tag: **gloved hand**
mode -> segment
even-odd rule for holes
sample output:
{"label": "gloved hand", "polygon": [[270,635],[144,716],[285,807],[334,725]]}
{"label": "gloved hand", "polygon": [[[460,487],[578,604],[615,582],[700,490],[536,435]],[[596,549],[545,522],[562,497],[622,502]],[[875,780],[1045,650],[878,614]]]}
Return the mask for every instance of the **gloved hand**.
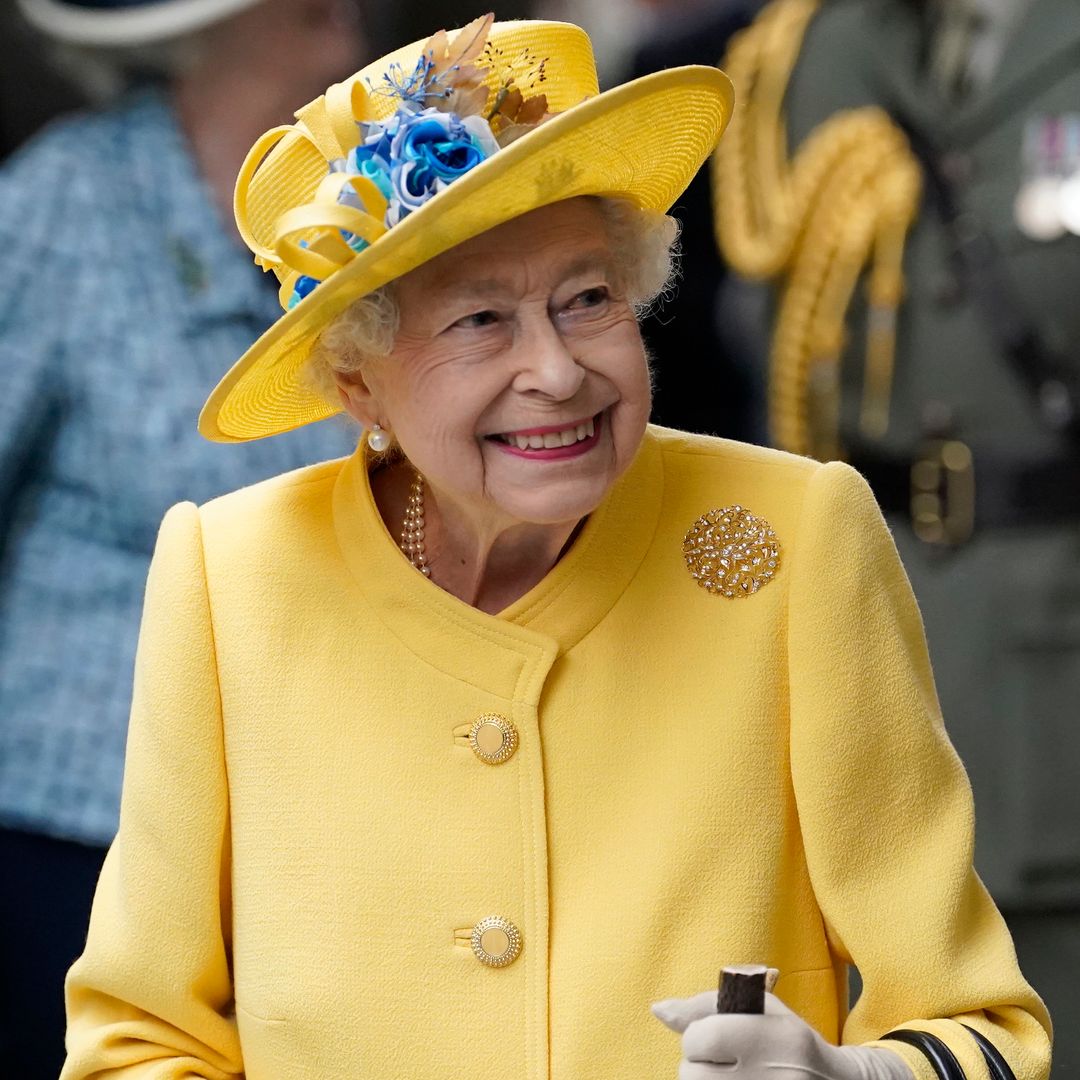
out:
{"label": "gloved hand", "polygon": [[741,1080],[914,1080],[912,1071],[900,1056],[885,1048],[831,1045],[772,993],[766,993],[764,1015],[716,1014],[717,992],[713,990],[686,999],[669,999],[652,1004],[652,1013],[673,1030],[683,1034],[683,1059],[679,1069],[678,1080],[710,1080],[737,1077]]}

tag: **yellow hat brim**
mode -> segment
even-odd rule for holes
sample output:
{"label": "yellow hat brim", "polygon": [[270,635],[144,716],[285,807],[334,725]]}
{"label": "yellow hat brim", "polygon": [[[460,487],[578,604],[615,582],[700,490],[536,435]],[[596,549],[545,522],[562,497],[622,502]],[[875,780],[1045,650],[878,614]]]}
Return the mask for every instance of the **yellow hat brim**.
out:
{"label": "yellow hat brim", "polygon": [[341,412],[302,383],[301,373],[311,349],[323,328],[354,301],[462,242],[529,211],[571,197],[595,195],[628,198],[645,209],[668,211],[713,149],[731,116],[733,93],[729,78],[715,67],[688,66],[652,74],[599,94],[547,121],[488,158],[397,224],[278,319],[231,368],[209,397],[199,417],[199,432],[214,442],[242,442],[281,433]]}

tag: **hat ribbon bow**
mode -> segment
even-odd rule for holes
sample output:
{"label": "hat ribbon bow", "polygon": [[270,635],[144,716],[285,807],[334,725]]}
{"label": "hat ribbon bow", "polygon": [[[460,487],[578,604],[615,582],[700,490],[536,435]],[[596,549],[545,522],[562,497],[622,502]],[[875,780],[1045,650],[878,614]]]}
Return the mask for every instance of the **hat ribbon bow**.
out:
{"label": "hat ribbon bow", "polygon": [[[384,220],[389,201],[370,178],[343,172],[345,156],[361,142],[358,124],[368,118],[368,94],[358,78],[331,86],[326,93],[297,112],[297,124],[272,128],[258,139],[246,157],[237,180],[234,203],[238,231],[255,256],[255,262],[265,270],[275,269],[281,279],[280,295],[284,307],[301,275],[323,281],[346,265],[357,253],[344,239],[342,233],[352,234],[371,244],[388,230]],[[253,177],[275,146],[291,132],[309,141],[330,164],[331,172],[321,180],[309,202],[283,212],[275,223],[272,247],[257,240],[248,219],[248,193]],[[345,188],[351,188],[364,209],[338,201]]]}

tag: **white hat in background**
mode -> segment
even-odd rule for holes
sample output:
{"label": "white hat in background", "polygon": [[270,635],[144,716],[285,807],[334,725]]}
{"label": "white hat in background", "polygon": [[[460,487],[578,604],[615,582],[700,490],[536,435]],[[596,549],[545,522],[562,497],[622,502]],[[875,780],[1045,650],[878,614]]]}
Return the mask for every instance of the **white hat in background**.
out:
{"label": "white hat in background", "polygon": [[136,46],[175,38],[222,20],[262,0],[17,0],[23,15],[34,27],[56,39],[73,45],[94,46]]}

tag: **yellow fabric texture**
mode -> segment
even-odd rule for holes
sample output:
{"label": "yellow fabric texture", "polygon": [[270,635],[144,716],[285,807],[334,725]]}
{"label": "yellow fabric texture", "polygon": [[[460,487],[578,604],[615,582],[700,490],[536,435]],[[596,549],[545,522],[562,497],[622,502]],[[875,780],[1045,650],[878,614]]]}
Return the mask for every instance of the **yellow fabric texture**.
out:
{"label": "yellow fabric texture", "polygon": [[373,217],[334,203],[344,180],[328,175],[329,164],[359,144],[358,120],[385,120],[399,102],[384,92],[383,77],[397,64],[406,74],[414,69],[426,42],[414,43],[376,61],[296,112],[297,124],[270,130],[256,142],[239,176],[235,202],[237,225],[260,265],[275,272],[290,292],[299,272],[326,280],[264,333],[213,390],[200,416],[199,429],[206,438],[227,443],[261,438],[325,418],[341,410],[317,395],[302,379],[303,366],[321,330],[354,301],[443,252],[503,222],[556,201],[587,195],[622,197],[645,209],[668,211],[712,151],[732,113],[732,88],[727,76],[712,66],[687,66],[654,73],[600,94],[591,44],[584,30],[567,23],[526,20],[494,23],[483,59],[491,101],[510,74],[527,90],[545,93],[552,117],[498,151],[356,253],[339,237],[339,227],[373,236],[383,227]]}
{"label": "yellow fabric texture", "polygon": [[[550,575],[497,618],[470,608],[419,575],[401,555],[372,503],[364,453],[271,480],[199,507],[182,503],[165,518],[151,572],[140,645],[120,831],[103,870],[85,952],[68,977],[69,1057],[62,1080],[96,1077],[279,1080],[624,1078],[674,1080],[680,1041],[648,1015],[649,1002],[714,986],[720,964],[763,962],[781,969],[777,994],[831,1040],[864,1044],[899,1026],[927,1027],[953,1047],[972,1080],[988,1080],[963,1021],[987,1033],[1022,1080],[1046,1080],[1049,1018],[1018,969],[1006,928],[973,871],[970,788],[939,716],[919,615],[887,529],[866,485],[848,466],[652,428],[633,464]],[[692,581],[681,555],[683,533],[706,510],[738,503],[772,523],[783,549],[778,577],[745,600],[712,596]],[[490,914],[510,918],[524,936],[521,957],[501,971],[482,966],[468,948],[469,928]],[[484,765],[467,746],[471,721],[493,711],[512,721],[521,736],[516,754],[500,766]],[[859,966],[865,991],[846,1016],[846,964]],[[934,1080],[927,1062],[895,1042],[919,1080]]]}

